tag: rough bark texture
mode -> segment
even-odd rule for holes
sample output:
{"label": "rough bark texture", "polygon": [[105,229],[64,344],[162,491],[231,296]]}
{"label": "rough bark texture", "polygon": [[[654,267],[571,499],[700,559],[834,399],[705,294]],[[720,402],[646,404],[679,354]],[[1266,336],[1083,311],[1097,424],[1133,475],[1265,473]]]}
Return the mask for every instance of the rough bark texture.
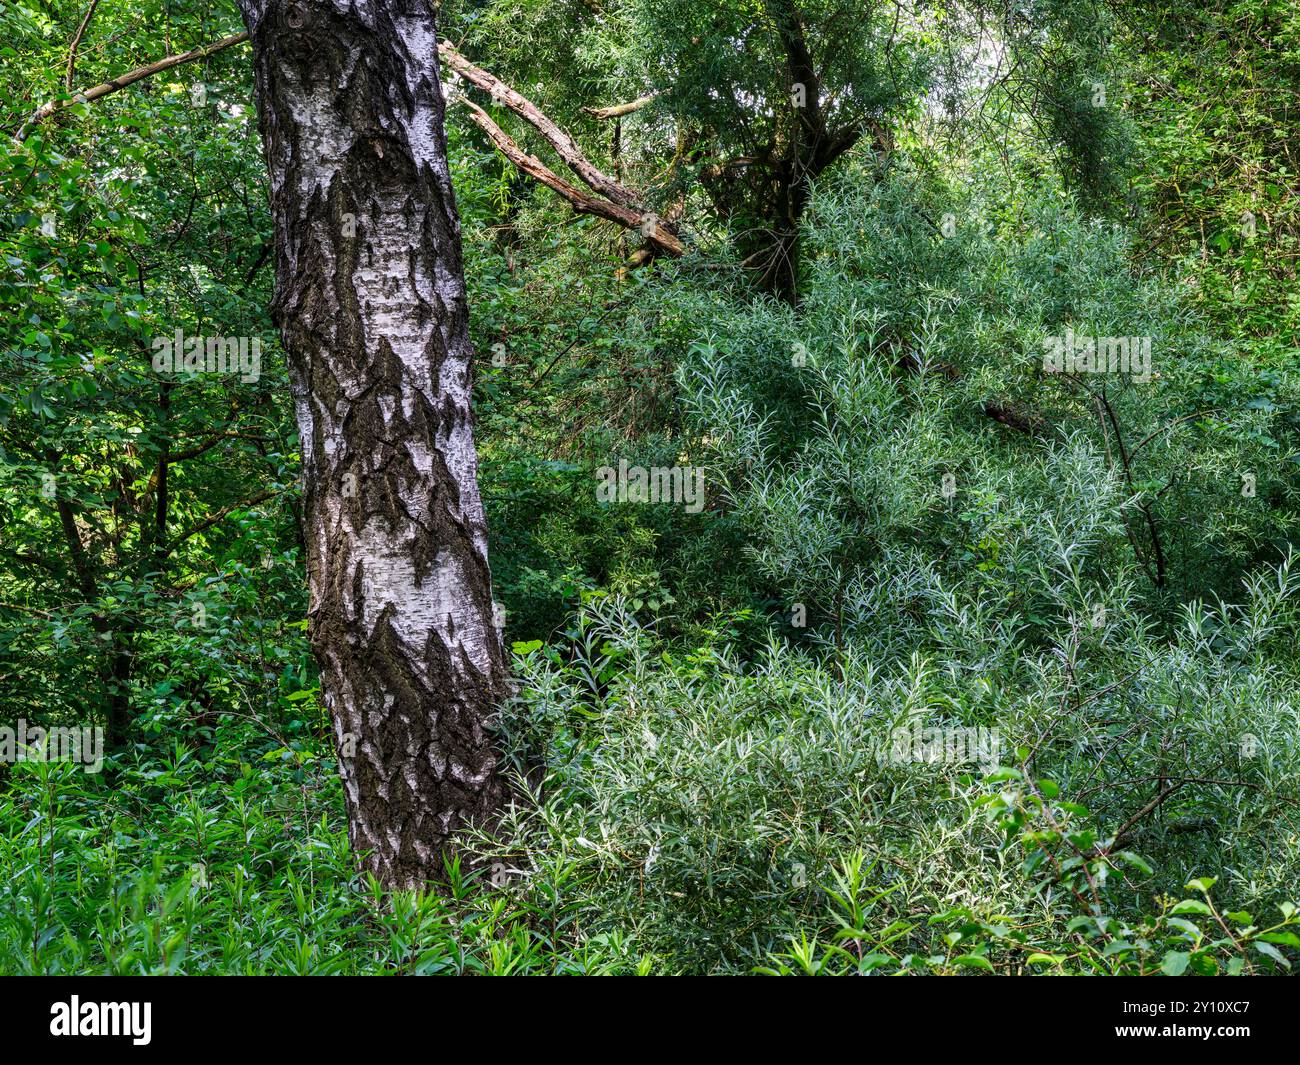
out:
{"label": "rough bark texture", "polygon": [[303,456],[304,528],[310,587],[310,635],[337,734],[352,844],[385,885],[406,889],[437,879],[449,837],[466,822],[490,822],[504,798],[486,723],[504,688],[504,661],[494,616],[470,409],[471,357],[459,232],[446,152],[432,0],[240,0],[253,47],[259,117],[271,180],[276,266],[275,316],[288,353]]}

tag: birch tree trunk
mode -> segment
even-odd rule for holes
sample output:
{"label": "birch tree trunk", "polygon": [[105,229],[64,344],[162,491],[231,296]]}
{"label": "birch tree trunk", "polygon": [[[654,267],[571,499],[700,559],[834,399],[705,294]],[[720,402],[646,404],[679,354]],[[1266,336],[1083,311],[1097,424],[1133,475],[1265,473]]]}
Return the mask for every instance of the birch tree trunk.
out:
{"label": "birch tree trunk", "polygon": [[419,887],[438,876],[450,835],[468,822],[490,823],[504,796],[486,723],[505,686],[504,656],[496,629],[471,417],[471,357],[459,225],[448,171],[433,0],[240,0],[253,48],[259,121],[269,170],[275,233],[275,318],[287,350],[302,451],[312,644],[338,740],[352,845],[382,882],[393,888]]}

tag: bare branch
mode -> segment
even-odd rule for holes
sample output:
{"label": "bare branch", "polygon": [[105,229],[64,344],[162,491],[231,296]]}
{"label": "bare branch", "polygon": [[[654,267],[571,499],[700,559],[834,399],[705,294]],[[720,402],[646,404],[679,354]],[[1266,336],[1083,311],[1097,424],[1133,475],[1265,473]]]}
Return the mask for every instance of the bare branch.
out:
{"label": "bare branch", "polygon": [[599,120],[607,120],[619,118],[637,111],[648,105],[658,97],[659,93],[655,92],[640,97],[627,103],[602,107],[584,107],[583,111]]}
{"label": "bare branch", "polygon": [[461,101],[469,111],[473,120],[488,136],[495,146],[517,169],[550,188],[566,200],[575,211],[600,217],[630,229],[640,230],[656,248],[673,256],[684,255],[685,247],[677,236],[652,214],[632,207],[610,202],[583,191],[563,180],[538,159],[525,151],[502,130],[481,107],[462,96]]}
{"label": "bare branch", "polygon": [[91,0],[83,18],[70,42],[65,74],[65,87],[70,94],[73,90],[73,83],[76,61],[81,42],[98,5],[99,0]]}
{"label": "bare branch", "polygon": [[559,155],[568,167],[589,187],[614,203],[627,207],[636,207],[639,197],[592,164],[578,148],[572,137],[527,99],[492,74],[474,65],[451,45],[444,41],[439,43],[439,55],[446,66],[480,89],[485,91],[535,128]]}
{"label": "bare branch", "polygon": [[209,56],[247,40],[248,32],[242,32],[185,53],[169,56],[150,64],[136,68],[111,80],[78,93],[70,99],[56,99],[43,104],[28,120],[15,137],[20,141],[25,140],[33,128],[60,111],[76,104],[89,103],[164,71],[194,60]]}

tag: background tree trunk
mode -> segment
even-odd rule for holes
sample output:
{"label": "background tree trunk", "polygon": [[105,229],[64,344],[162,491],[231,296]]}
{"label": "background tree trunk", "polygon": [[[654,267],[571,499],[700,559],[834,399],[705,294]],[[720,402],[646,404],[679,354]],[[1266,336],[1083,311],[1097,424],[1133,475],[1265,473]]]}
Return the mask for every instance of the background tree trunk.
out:
{"label": "background tree trunk", "polygon": [[273,310],[288,355],[302,449],[312,644],[337,735],[353,848],[369,854],[365,865],[390,887],[416,887],[437,876],[449,836],[465,822],[490,822],[504,797],[485,723],[504,689],[504,657],[495,624],[470,409],[471,357],[458,221],[448,169],[433,4],[424,0],[379,0],[360,6],[326,1],[240,0],[253,48],[260,126],[270,174],[275,234],[276,293]]}

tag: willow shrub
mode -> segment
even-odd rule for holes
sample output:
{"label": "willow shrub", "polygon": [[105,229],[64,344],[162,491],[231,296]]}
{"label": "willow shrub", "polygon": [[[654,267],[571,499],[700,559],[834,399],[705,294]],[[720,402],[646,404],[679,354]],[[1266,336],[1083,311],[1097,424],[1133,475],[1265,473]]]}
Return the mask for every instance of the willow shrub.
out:
{"label": "willow shrub", "polygon": [[[864,167],[818,194],[808,232],[809,272],[799,306],[673,293],[678,314],[696,310],[696,339],[680,366],[686,458],[704,466],[715,519],[742,531],[751,604],[719,615],[684,645],[675,618],[594,596],[565,640],[521,645],[525,686],[504,717],[508,750],[537,799],[516,809],[513,840],[494,853],[514,893],[565,893],[555,870],[571,878],[586,928],[629,934],[639,951],[671,970],[799,969],[842,930],[839,879],[865,854],[858,895],[871,901],[856,956],[878,955],[871,968],[1023,966],[1028,952],[1059,960],[1034,966],[1128,972],[1185,961],[1190,972],[1283,967],[1292,932],[1271,922],[1295,890],[1296,581],[1287,547],[1294,530],[1294,381],[1263,374],[1225,348],[1186,306],[1177,282],[1144,267],[1122,229],[1088,220],[1058,191],[1043,187],[1013,204],[991,179],[944,187],[899,169],[885,177]],[[1149,338],[1152,374],[1046,374],[1044,339],[1065,334]],[[1143,926],[1194,938],[1176,905],[1194,878],[1268,940],[1110,948]],[[996,730],[999,766],[892,756],[896,735],[920,722],[927,728]],[[687,584],[671,588],[681,613],[698,607]],[[769,629],[765,646],[744,642],[756,615]]]}

